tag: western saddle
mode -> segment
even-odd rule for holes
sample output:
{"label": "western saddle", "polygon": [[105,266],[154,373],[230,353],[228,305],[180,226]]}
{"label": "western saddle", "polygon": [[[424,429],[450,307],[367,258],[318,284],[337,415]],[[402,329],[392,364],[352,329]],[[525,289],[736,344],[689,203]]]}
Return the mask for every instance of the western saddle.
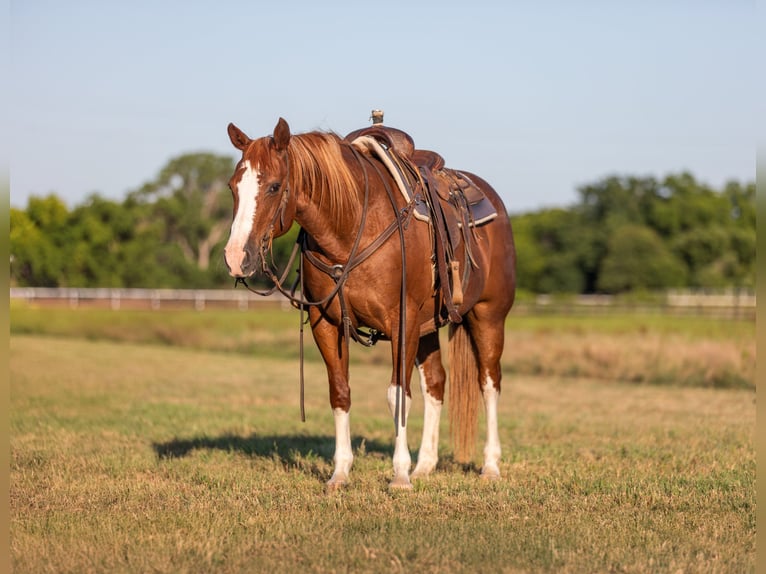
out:
{"label": "western saddle", "polygon": [[[434,151],[416,148],[413,139],[405,131],[382,125],[383,113],[377,109],[372,111],[373,126],[350,132],[344,139],[374,156],[384,163],[397,183],[400,191],[408,201],[414,203],[414,217],[429,224],[432,231],[432,262],[435,268],[434,288],[440,290],[449,321],[460,323],[462,319],[458,309],[463,300],[463,285],[467,286],[471,276],[471,267],[478,265],[472,252],[476,245],[473,233],[474,228],[490,222],[497,216],[497,211],[483,192],[465,173],[445,167],[445,161],[441,155]],[[461,247],[465,251],[464,268],[461,275],[459,260],[455,255]]]}

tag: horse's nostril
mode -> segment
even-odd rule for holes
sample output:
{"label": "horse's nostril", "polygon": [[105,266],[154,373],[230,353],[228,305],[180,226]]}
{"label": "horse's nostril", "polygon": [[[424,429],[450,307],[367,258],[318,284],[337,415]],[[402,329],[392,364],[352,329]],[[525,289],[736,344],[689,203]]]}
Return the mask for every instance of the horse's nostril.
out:
{"label": "horse's nostril", "polygon": [[243,269],[247,268],[250,264],[252,260],[252,253],[251,251],[247,246],[244,250],[244,254],[242,262],[242,265],[241,265]]}

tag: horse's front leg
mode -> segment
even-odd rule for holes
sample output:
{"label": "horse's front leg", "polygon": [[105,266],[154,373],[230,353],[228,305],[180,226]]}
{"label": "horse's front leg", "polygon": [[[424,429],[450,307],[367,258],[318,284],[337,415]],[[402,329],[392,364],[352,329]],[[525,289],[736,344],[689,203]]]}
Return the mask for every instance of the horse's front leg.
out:
{"label": "horse's front leg", "polygon": [[[408,392],[392,383],[389,387],[387,397],[390,410],[396,421],[396,431],[395,448],[393,458],[394,477],[389,484],[389,488],[398,488],[411,489],[412,485],[409,476],[409,471],[411,464],[411,458],[407,442],[406,421],[409,415],[411,400]],[[401,406],[401,400],[405,401],[405,415],[402,419]]]}
{"label": "horse's front leg", "polygon": [[443,403],[446,375],[441,359],[438,330],[421,338],[417,354],[417,363],[424,403],[423,433],[416,466],[412,474],[412,478],[420,478],[428,475],[435,467],[438,461],[438,452],[439,430],[441,411]]}
{"label": "horse's front leg", "polygon": [[341,329],[328,322],[316,307],[311,307],[309,313],[314,338],[326,365],[329,386],[330,402],[334,417],[335,431],[334,471],[327,485],[328,490],[336,490],[348,484],[349,474],[353,461],[353,454],[351,445],[350,422],[349,414],[351,404],[348,371],[348,344]]}
{"label": "horse's front leg", "polygon": [[[405,352],[402,357],[399,336],[392,337],[393,374],[387,395],[389,408],[395,421],[396,431],[395,448],[393,458],[394,476],[388,487],[395,489],[411,489],[412,485],[409,476],[409,471],[411,464],[411,458],[407,441],[407,430],[406,425],[411,403],[411,391],[409,383],[418,346],[418,325],[409,325],[405,337]],[[402,402],[404,406],[404,416],[402,416]],[[403,368],[401,361],[404,361]]]}

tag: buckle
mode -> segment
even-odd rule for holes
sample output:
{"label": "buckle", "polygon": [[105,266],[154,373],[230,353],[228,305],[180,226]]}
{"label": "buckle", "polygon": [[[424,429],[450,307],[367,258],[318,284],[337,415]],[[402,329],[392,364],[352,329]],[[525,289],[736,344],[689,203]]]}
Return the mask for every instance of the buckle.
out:
{"label": "buckle", "polygon": [[344,270],[344,269],[343,265],[337,264],[332,266],[331,271],[331,275],[336,281],[340,279],[343,274]]}

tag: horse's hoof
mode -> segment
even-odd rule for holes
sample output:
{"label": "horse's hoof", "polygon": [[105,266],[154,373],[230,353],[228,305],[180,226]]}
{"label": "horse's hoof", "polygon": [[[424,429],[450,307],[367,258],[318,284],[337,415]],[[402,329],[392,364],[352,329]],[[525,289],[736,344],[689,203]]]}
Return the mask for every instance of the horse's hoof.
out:
{"label": "horse's hoof", "polygon": [[330,479],[326,484],[326,493],[332,493],[337,492],[346,488],[348,484],[348,481],[343,479]]}
{"label": "horse's hoof", "polygon": [[432,469],[424,469],[420,470],[416,467],[412,472],[411,476],[409,477],[415,480],[419,480],[422,478],[426,478],[430,474]]}
{"label": "horse's hoof", "polygon": [[426,478],[434,469],[435,465],[429,466],[423,466],[417,465],[411,475],[411,479],[419,479]]}
{"label": "horse's hoof", "polygon": [[489,468],[485,469],[482,469],[480,476],[481,479],[489,481],[494,481],[500,479],[500,474],[499,469],[495,468]]}
{"label": "horse's hoof", "polygon": [[413,486],[411,482],[408,477],[404,476],[400,476],[394,478],[389,484],[389,489],[394,490],[412,490]]}

